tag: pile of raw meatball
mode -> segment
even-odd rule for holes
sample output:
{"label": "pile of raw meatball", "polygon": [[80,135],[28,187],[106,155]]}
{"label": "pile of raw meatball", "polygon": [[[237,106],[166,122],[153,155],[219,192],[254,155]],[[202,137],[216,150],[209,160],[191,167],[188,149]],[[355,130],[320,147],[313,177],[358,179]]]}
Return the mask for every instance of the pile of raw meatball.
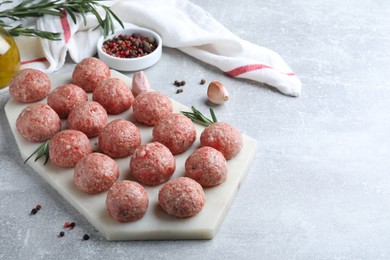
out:
{"label": "pile of raw meatball", "polygon": [[[109,215],[118,222],[134,221],[143,217],[147,210],[149,203],[148,194],[144,187],[163,184],[158,195],[158,200],[161,207],[167,214],[180,218],[193,216],[200,212],[206,203],[206,199],[203,188],[219,185],[226,180],[228,170],[227,161],[237,155],[243,146],[242,134],[238,130],[226,123],[221,122],[212,124],[204,129],[200,137],[200,148],[196,149],[185,161],[185,176],[170,180],[176,168],[175,155],[185,152],[196,140],[196,130],[192,121],[182,114],[174,113],[171,100],[162,93],[155,91],[141,92],[135,98],[129,87],[120,79],[111,77],[109,67],[97,58],[86,58],[75,66],[72,76],[72,83],[56,87],[51,92],[51,83],[49,77],[39,70],[29,69],[20,70],[11,81],[9,88],[10,94],[15,101],[23,103],[31,103],[19,115],[16,122],[17,131],[28,141],[37,143],[49,140],[49,154],[51,162],[57,166],[67,168],[74,167],[73,181],[76,187],[87,194],[95,194],[107,191],[106,206]],[[108,116],[122,113],[132,107],[134,117],[139,123],[152,127],[153,142],[142,144],[140,132],[133,122],[123,119],[116,119],[109,121]],[[138,181],[119,180],[119,168],[114,158],[130,157],[129,167],[131,174]],[[98,139],[99,152],[93,152],[90,140],[93,136]],[[35,103],[47,97],[47,104]],[[61,119],[66,120],[66,128],[62,129]],[[92,100],[88,100],[87,93],[92,93]]]}

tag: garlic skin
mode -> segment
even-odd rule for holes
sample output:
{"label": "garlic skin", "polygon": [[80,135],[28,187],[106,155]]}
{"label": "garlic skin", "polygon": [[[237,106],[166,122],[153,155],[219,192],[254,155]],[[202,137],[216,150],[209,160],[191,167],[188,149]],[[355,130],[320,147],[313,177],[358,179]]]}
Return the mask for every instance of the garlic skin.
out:
{"label": "garlic skin", "polygon": [[139,95],[140,93],[145,92],[152,91],[150,84],[147,78],[145,73],[142,71],[140,71],[133,74],[132,83],[132,90],[135,96]]}
{"label": "garlic skin", "polygon": [[221,83],[217,81],[213,81],[209,84],[207,92],[208,100],[213,103],[216,104],[222,104],[228,100],[229,98],[229,94],[227,90],[222,83]]}

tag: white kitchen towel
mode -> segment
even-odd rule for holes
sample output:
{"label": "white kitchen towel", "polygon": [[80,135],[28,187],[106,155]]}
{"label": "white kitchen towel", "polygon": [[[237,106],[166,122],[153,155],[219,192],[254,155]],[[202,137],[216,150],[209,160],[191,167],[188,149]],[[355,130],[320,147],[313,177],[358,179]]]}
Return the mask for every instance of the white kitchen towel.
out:
{"label": "white kitchen towel", "polygon": [[[291,69],[278,53],[266,48],[256,45],[238,37],[211,16],[207,11],[187,0],[121,0],[117,1],[106,1],[123,22],[129,23],[156,31],[161,36],[164,46],[178,49],[191,56],[217,67],[229,76],[249,79],[270,85],[286,95],[297,96],[301,93],[301,82]],[[98,25],[94,15],[87,15],[88,23],[84,25],[83,20],[78,16],[78,21],[75,25],[68,14],[64,13],[64,17],[45,16],[37,19],[36,25],[38,29],[62,33],[62,41],[50,41],[38,38],[39,44],[34,44],[31,37],[21,37],[16,41],[21,50],[22,64],[26,67],[37,67],[49,73],[59,69],[64,65],[67,52],[75,63],[86,57],[93,56],[96,52],[96,42],[103,32],[99,30],[92,30]],[[34,47],[37,51],[31,52]]]}

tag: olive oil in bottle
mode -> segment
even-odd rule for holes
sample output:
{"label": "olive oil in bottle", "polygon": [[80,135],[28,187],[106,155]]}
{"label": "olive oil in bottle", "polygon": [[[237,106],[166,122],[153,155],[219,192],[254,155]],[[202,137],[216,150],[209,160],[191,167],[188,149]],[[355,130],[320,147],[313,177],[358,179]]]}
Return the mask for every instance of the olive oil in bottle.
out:
{"label": "olive oil in bottle", "polygon": [[7,86],[12,78],[20,68],[20,54],[17,46],[15,42],[11,36],[7,33],[7,31],[0,27],[0,89],[1,89]]}

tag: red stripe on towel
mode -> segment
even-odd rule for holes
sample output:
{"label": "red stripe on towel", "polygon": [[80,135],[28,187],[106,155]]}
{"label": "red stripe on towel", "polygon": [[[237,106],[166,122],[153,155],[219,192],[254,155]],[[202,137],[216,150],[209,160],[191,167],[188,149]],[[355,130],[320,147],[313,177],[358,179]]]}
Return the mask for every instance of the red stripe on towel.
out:
{"label": "red stripe on towel", "polygon": [[61,25],[64,33],[64,38],[66,44],[69,40],[71,35],[71,32],[67,17],[67,13],[66,11],[62,9],[60,12],[64,15],[60,18]]}
{"label": "red stripe on towel", "polygon": [[[265,69],[273,69],[273,68],[267,65],[261,64],[249,64],[251,65],[246,65],[239,67],[236,68],[229,71],[227,71],[224,73],[230,76],[235,77],[248,72],[256,70]],[[289,76],[295,76],[295,73],[291,72],[289,73],[281,73]]]}
{"label": "red stripe on towel", "polygon": [[28,64],[36,62],[45,62],[47,61],[46,57],[42,57],[40,58],[34,59],[32,60],[22,61],[21,64],[22,65]]}

